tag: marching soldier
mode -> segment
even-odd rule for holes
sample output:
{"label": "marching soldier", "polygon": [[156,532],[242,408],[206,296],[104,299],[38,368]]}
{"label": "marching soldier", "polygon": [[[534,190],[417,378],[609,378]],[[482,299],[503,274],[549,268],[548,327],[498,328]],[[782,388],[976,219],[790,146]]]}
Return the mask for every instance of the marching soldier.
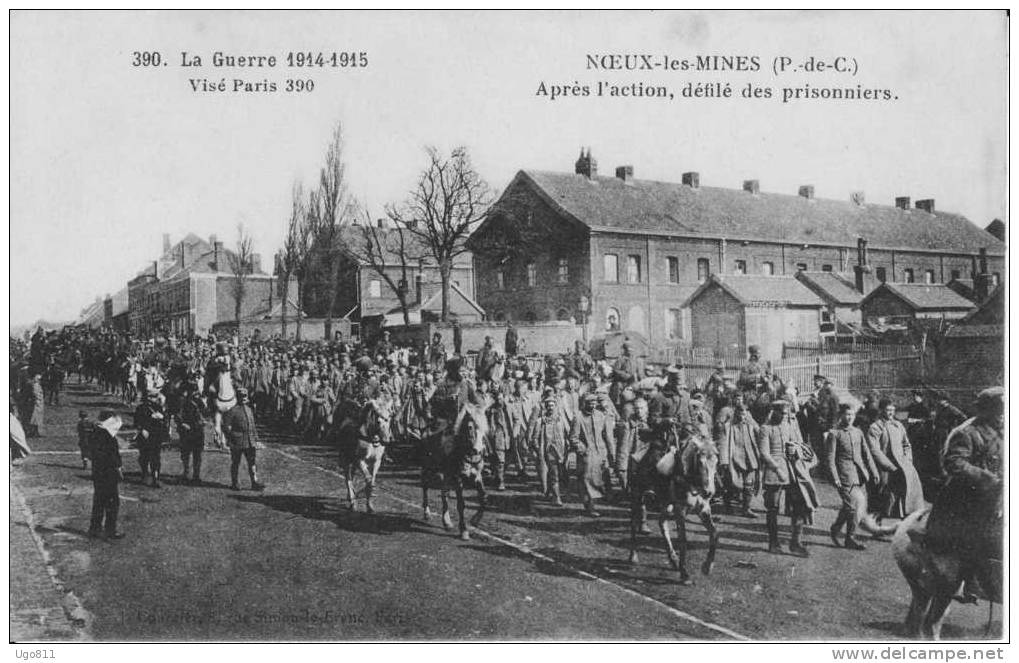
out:
{"label": "marching soldier", "polygon": [[866,548],[854,538],[854,533],[867,514],[867,495],[865,487],[872,477],[876,476],[878,471],[862,431],[853,425],[854,409],[850,403],[840,404],[838,425],[827,434],[825,446],[828,472],[843,504],[836,519],[830,530],[830,536],[835,546],[839,546],[838,535],[844,525],[846,529],[843,548],[860,551]]}
{"label": "marching soldier", "polygon": [[222,427],[231,455],[231,490],[240,490],[238,482],[239,468],[242,457],[246,460],[251,484],[251,489],[255,491],[263,491],[265,486],[258,481],[256,458],[257,449],[263,446],[258,438],[253,412],[247,403],[248,397],[247,389],[239,387],[236,391],[237,399],[237,405],[223,415]]}
{"label": "marching soldier", "polygon": [[751,502],[760,489],[760,452],[758,444],[759,427],[747,408],[742,393],[735,391],[732,395],[732,405],[723,407],[716,425],[716,438],[719,454],[719,474],[726,492],[725,500],[728,505],[732,499],[740,502],[743,516],[750,518],[758,517],[751,507]]}
{"label": "marching soldier", "polygon": [[542,398],[541,412],[534,415],[530,420],[527,436],[529,447],[538,459],[538,472],[544,497],[551,497],[555,506],[563,506],[560,489],[561,480],[565,477],[565,464],[569,431],[566,419],[557,407],[557,400],[550,392]]}
{"label": "marching soldier", "polygon": [[586,394],[582,400],[582,408],[574,420],[570,436],[570,447],[576,450],[580,459],[578,470],[580,475],[585,511],[589,517],[600,517],[594,507],[594,500],[604,496],[611,484],[610,468],[613,464],[614,450],[610,434],[606,427],[604,415],[596,409],[597,399],[596,394]]}

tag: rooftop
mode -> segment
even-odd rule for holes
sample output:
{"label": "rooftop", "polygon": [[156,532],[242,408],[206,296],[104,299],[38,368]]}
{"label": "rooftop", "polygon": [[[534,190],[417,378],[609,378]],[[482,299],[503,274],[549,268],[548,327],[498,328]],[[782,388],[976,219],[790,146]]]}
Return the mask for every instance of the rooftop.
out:
{"label": "rooftop", "polygon": [[916,310],[941,310],[945,309],[968,310],[975,308],[975,304],[957,293],[946,285],[940,284],[898,283],[886,282],[864,297],[863,304],[881,292],[886,291],[891,293]]}
{"label": "rooftop", "polygon": [[930,213],[921,209],[901,209],[893,205],[879,205],[764,192],[752,193],[742,190],[635,179],[598,176],[590,177],[571,173],[521,170],[513,180],[534,186],[555,208],[595,231],[659,233],[685,236],[855,246],[858,238],[867,238],[871,247],[976,253],[983,247],[992,255],[1004,255],[1005,247],[1000,241],[959,214],[937,211]]}
{"label": "rooftop", "polygon": [[713,274],[699,287],[690,296],[682,306],[687,306],[709,288],[717,286],[746,306],[763,304],[792,306],[823,307],[824,303],[819,296],[793,276],[776,276]]}
{"label": "rooftop", "polygon": [[854,282],[848,280],[843,276],[834,272],[816,271],[800,271],[796,276],[806,285],[821,297],[839,305],[857,306],[863,298],[863,294],[857,291]]}

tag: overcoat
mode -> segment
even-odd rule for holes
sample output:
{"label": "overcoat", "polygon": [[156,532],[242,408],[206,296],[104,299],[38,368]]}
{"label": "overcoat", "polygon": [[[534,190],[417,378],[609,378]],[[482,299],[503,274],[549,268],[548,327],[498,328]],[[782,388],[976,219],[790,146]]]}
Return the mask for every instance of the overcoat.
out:
{"label": "overcoat", "polygon": [[878,468],[878,480],[880,491],[887,498],[884,511],[885,516],[902,518],[925,506],[921,482],[913,463],[912,448],[904,427],[899,421],[880,418],[868,430],[867,439],[871,454]]}

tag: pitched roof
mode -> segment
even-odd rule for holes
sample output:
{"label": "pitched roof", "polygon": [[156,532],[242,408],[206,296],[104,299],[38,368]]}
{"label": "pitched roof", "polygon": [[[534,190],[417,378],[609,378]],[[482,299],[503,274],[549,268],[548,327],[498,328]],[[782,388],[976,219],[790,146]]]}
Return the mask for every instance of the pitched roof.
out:
{"label": "pitched roof", "polygon": [[854,283],[847,280],[842,276],[833,272],[817,271],[799,271],[796,277],[822,298],[837,305],[857,306],[863,298],[863,294],[857,291]]}
{"label": "pitched roof", "polygon": [[[340,229],[338,243],[346,249],[348,254],[354,259],[363,264],[368,264],[362,257],[366,251],[365,246],[366,240],[364,235],[367,229],[364,225],[349,224]],[[394,228],[389,227],[381,229],[376,228],[382,250],[381,258],[390,266],[398,266],[402,265],[399,246],[399,235]],[[426,265],[434,262],[430,257],[430,252],[421,238],[409,230],[404,230],[404,254],[408,263],[417,265],[419,258],[425,258]],[[453,262],[455,266],[471,265],[472,261],[470,252],[455,256]]]}
{"label": "pitched roof", "polygon": [[885,291],[892,293],[915,310],[942,310],[946,309],[963,310],[975,309],[975,304],[955,292],[947,286],[942,284],[898,283],[886,282],[866,296],[860,304],[865,304],[872,298]]}
{"label": "pitched roof", "polygon": [[710,288],[719,287],[732,296],[745,306],[761,304],[774,304],[792,306],[823,307],[825,304],[819,296],[793,276],[776,276],[713,274],[684,302],[683,307],[687,307],[704,292]]}
{"label": "pitched roof", "polygon": [[593,230],[619,232],[647,232],[678,235],[855,246],[858,238],[867,238],[871,247],[976,253],[983,247],[992,255],[1004,255],[1005,247],[1001,242],[960,215],[938,211],[932,214],[919,209],[902,210],[894,206],[866,204],[772,193],[751,194],[742,190],[711,187],[693,187],[676,183],[597,176],[590,179],[578,174],[528,170],[519,172],[514,180],[529,183],[538,189],[554,207]]}
{"label": "pitched roof", "polygon": [[975,282],[973,279],[963,278],[957,278],[949,281],[946,285],[955,292],[961,296],[969,300],[974,301],[976,300]]}

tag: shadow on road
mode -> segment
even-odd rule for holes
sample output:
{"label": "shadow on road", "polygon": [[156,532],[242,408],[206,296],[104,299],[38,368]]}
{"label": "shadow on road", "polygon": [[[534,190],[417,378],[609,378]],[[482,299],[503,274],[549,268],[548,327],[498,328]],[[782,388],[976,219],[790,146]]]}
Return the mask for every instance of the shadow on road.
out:
{"label": "shadow on road", "polygon": [[340,529],[351,532],[387,535],[397,533],[416,533],[437,534],[433,529],[407,516],[378,512],[371,514],[361,511],[350,510],[344,506],[338,506],[336,499],[302,495],[238,495],[230,496],[239,502],[263,505],[275,510],[303,518],[334,523]]}

